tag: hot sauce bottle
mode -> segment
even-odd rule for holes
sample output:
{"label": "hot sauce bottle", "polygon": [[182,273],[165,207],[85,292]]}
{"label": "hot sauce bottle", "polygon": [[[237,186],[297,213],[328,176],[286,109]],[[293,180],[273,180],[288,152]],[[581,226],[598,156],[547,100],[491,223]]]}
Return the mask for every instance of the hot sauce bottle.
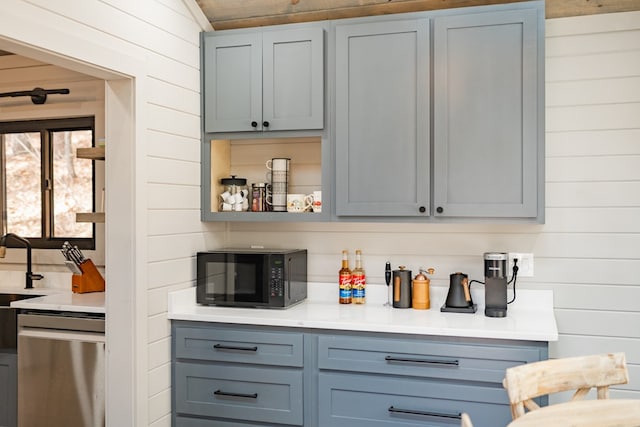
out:
{"label": "hot sauce bottle", "polygon": [[352,300],[354,304],[365,304],[365,294],[366,278],[364,269],[362,268],[361,255],[361,251],[356,249],[356,256],[355,267],[352,273]]}
{"label": "hot sauce bottle", "polygon": [[339,271],[339,304],[348,304],[352,303],[352,273],[349,268],[348,257],[348,253],[345,249],[342,252],[342,265]]}

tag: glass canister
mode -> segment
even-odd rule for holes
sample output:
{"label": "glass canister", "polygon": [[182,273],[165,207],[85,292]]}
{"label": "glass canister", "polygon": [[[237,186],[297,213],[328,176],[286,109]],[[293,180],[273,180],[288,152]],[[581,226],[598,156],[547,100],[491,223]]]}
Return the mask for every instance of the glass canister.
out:
{"label": "glass canister", "polygon": [[221,195],[222,200],[221,205],[222,211],[247,211],[249,207],[248,192],[245,178],[239,178],[234,175],[230,177],[221,179],[220,181],[224,188],[224,191]]}

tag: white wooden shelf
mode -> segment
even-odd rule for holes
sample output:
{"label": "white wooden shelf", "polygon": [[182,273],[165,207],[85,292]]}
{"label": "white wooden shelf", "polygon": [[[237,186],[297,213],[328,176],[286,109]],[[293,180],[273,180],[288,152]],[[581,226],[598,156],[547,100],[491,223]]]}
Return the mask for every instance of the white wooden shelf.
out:
{"label": "white wooden shelf", "polygon": [[95,160],[105,160],[105,147],[90,147],[86,148],[78,148],[76,151],[76,157],[79,158]]}
{"label": "white wooden shelf", "polygon": [[101,223],[105,223],[105,212],[89,212],[87,213],[76,213],[76,222],[82,222]]}

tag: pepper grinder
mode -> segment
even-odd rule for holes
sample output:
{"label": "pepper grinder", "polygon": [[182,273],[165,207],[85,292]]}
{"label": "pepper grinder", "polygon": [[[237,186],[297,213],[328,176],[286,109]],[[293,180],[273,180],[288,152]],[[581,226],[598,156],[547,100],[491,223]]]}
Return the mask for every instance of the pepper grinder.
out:
{"label": "pepper grinder", "polygon": [[412,285],[412,307],[415,309],[430,309],[430,281],[426,274],[432,275],[435,271],[432,267],[426,270],[420,268],[419,272],[413,280]]}

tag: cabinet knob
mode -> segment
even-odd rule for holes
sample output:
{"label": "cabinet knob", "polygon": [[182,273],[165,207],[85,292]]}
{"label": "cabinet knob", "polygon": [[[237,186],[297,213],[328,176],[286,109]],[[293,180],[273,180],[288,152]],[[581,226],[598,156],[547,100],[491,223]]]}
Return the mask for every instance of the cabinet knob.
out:
{"label": "cabinet knob", "polygon": [[424,206],[420,206],[419,208],[419,212],[422,213],[423,213],[427,210],[426,209]]}
{"label": "cabinet knob", "polygon": [[436,210],[437,213],[443,213],[444,209],[441,207],[437,207]]}
{"label": "cabinet knob", "polygon": [[263,124],[264,127],[269,127],[269,123],[268,121],[264,121]]}
{"label": "cabinet knob", "polygon": [[257,128],[258,124],[256,121],[253,121],[252,120],[251,125],[253,128]]}

